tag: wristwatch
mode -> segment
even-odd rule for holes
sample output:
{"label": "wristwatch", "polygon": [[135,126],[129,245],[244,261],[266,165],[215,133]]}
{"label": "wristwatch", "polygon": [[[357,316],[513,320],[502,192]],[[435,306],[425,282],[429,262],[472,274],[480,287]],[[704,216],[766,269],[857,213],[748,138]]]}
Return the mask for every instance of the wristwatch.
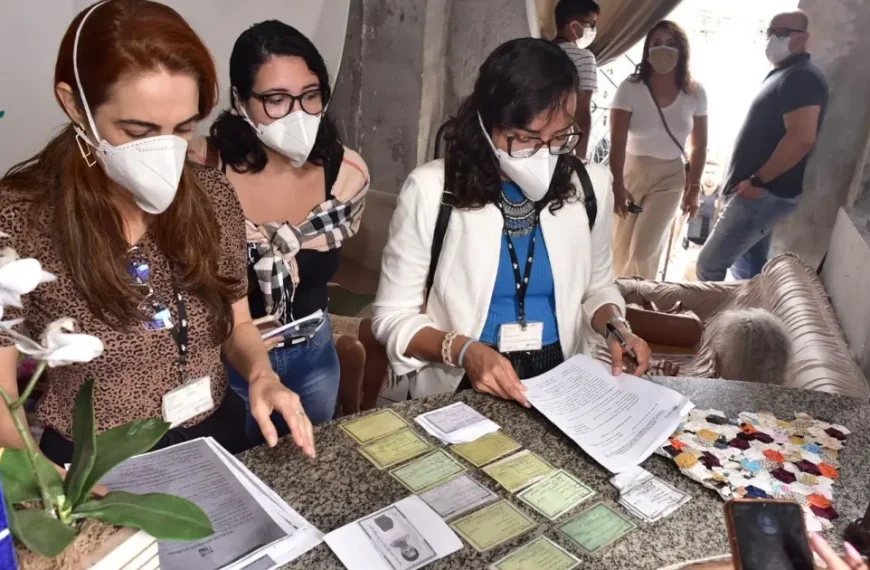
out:
{"label": "wristwatch", "polygon": [[612,325],[619,324],[623,325],[628,332],[632,334],[632,330],[628,321],[621,315],[617,315],[610,318],[607,322],[605,326],[605,332],[604,336],[605,340],[608,340],[611,333],[607,325]]}
{"label": "wristwatch", "polygon": [[757,174],[754,174],[749,177],[749,181],[752,186],[759,188],[765,188],[765,185],[758,176]]}

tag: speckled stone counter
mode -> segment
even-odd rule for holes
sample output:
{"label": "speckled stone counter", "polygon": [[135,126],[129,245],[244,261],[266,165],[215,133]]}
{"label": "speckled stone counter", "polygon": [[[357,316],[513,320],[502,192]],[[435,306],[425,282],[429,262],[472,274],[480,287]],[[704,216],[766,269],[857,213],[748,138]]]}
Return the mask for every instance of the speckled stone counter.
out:
{"label": "speckled stone counter", "polygon": [[[464,549],[426,568],[446,570],[482,569],[536,536],[544,534],[581,558],[585,569],[619,570],[654,569],[684,561],[728,552],[721,501],[717,495],[678,473],[676,466],[655,455],[644,463],[645,468],[691,495],[693,499],[670,516],[652,525],[632,517],[638,529],[592,556],[585,555],[561,537],[555,526],[514,498],[480,471],[469,466],[471,476],[511,501],[540,524],[537,529],[488,552],[480,554],[464,542]],[[408,496],[408,491],[386,472],[379,471],[357,452],[357,444],[333,422],[316,429],[318,459],[306,460],[287,439],[273,449],[257,448],[239,457],[259,477],[324,534]],[[846,427],[853,431],[841,455],[841,477],[834,487],[835,506],[840,515],[830,536],[839,541],[848,522],[862,515],[870,499],[870,406],[867,402],[815,392],[716,380],[660,377],[659,382],[689,396],[698,408],[717,408],[732,416],[742,411],[770,411],[782,418],[799,411]],[[624,512],[616,503],[617,491],[608,483],[609,475],[536,411],[470,391],[403,403],[392,408],[409,421],[418,414],[462,400],[502,426],[506,433],[556,467],[568,470],[597,491],[598,496],[579,506],[572,514],[600,499]],[[324,543],[300,558],[287,568],[311,570],[343,568]],[[571,514],[559,518],[560,523],[569,519]]]}

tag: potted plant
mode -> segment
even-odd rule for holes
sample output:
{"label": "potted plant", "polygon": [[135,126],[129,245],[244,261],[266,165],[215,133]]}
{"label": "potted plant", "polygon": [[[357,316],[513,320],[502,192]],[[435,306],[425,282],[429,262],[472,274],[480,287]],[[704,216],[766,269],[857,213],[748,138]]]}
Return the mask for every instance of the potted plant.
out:
{"label": "potted plant", "polygon": [[[140,495],[119,491],[113,491],[96,498],[92,492],[102,477],[128,458],[148,451],[168,432],[169,424],[159,419],[136,420],[96,435],[93,403],[96,380],[88,380],[81,387],[75,400],[73,433],[74,455],[65,478],[56,466],[41,454],[23,418],[23,407],[46,368],[91,361],[103,353],[103,344],[97,337],[75,333],[75,323],[70,319],[59,319],[48,326],[39,343],[12,329],[20,320],[0,321],[0,336],[12,339],[19,351],[36,359],[39,363],[19,397],[14,399],[0,386],[0,397],[12,416],[17,430],[25,445],[24,449],[4,449],[0,458],[0,474],[11,532],[28,549],[46,558],[55,558],[72,543],[89,518],[111,525],[141,529],[159,540],[198,540],[211,535],[214,530],[207,516],[198,506],[180,497],[159,493]],[[8,248],[0,252],[0,320],[3,306],[21,307],[21,298],[42,283],[53,281],[55,276],[43,271],[36,259],[20,259],[14,250]]]}

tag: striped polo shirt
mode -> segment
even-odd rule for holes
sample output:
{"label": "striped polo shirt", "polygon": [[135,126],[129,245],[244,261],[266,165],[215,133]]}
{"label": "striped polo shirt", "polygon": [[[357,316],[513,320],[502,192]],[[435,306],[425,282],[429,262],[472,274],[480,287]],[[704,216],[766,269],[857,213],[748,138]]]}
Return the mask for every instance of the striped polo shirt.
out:
{"label": "striped polo shirt", "polygon": [[576,67],[579,77],[579,89],[582,91],[597,91],[597,68],[595,58],[591,51],[579,48],[572,42],[563,42],[558,44],[567,54]]}

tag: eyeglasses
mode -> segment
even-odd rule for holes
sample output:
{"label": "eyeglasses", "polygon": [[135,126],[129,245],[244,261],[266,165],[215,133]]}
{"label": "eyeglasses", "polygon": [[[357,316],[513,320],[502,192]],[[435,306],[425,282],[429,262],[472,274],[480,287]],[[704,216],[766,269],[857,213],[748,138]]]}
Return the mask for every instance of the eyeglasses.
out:
{"label": "eyeglasses", "polygon": [[805,33],[807,30],[789,28],[785,27],[779,27],[777,28],[768,28],[766,31],[766,37],[769,38],[772,36],[782,39],[787,38],[792,33]]}
{"label": "eyeglasses", "polygon": [[575,149],[580,140],[582,133],[576,129],[572,132],[557,135],[548,141],[545,141],[538,137],[512,136],[507,136],[508,149],[508,153],[511,157],[518,158],[527,158],[533,155],[546,145],[551,155],[561,155],[570,153]]}
{"label": "eyeglasses", "polygon": [[288,93],[273,93],[263,94],[252,92],[250,96],[260,101],[267,116],[273,119],[280,119],[290,114],[298,101],[302,110],[309,115],[318,115],[322,113],[324,109],[324,96],[322,88],[318,87],[306,91],[299,95],[292,95]]}
{"label": "eyeglasses", "polygon": [[168,307],[157,299],[156,295],[151,285],[151,272],[149,263],[139,246],[135,246],[129,250],[129,258],[127,266],[127,271],[133,286],[144,290],[144,295],[137,308],[144,317],[143,325],[146,330],[164,330],[172,327],[171,314]]}

